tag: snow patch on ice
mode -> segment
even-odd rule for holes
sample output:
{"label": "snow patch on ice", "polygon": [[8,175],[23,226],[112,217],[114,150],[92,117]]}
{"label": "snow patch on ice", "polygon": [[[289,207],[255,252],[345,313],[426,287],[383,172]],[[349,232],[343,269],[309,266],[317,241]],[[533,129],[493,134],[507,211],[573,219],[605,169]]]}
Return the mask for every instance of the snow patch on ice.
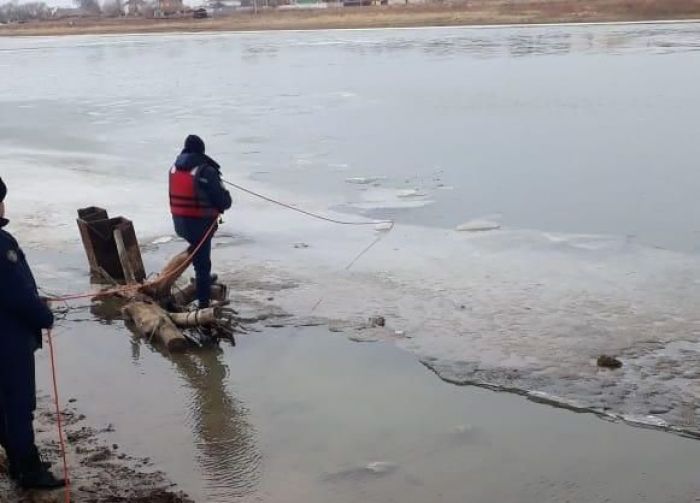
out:
{"label": "snow patch on ice", "polygon": [[496,230],[501,228],[501,224],[497,222],[489,220],[474,219],[459,225],[455,228],[456,231],[467,232],[474,232]]}
{"label": "snow patch on ice", "polygon": [[365,177],[352,177],[346,178],[345,182],[351,184],[367,185],[370,184],[381,181],[386,179],[386,177],[380,176],[367,176]]}

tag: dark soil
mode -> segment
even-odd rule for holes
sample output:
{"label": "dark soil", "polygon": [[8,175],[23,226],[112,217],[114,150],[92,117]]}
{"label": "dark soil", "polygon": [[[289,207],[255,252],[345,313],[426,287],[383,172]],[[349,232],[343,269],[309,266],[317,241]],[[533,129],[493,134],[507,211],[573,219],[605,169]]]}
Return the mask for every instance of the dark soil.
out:
{"label": "dark soil", "polygon": [[[100,437],[114,429],[110,424],[100,430],[87,425],[85,416],[74,411],[72,401],[70,407],[63,412],[70,476],[72,481],[71,501],[75,503],[115,503],[119,502],[142,503],[193,503],[192,499],[180,491],[159,471],[144,472],[150,465],[150,460],[133,457],[119,451],[119,446],[106,444]],[[55,414],[51,412],[51,402],[48,397],[41,397],[37,408],[35,426],[39,446],[43,458],[53,464],[52,470],[58,475],[63,471],[56,430]],[[65,499],[64,490],[46,492],[20,490],[7,477],[5,454],[0,452],[0,503],[63,503]]]}

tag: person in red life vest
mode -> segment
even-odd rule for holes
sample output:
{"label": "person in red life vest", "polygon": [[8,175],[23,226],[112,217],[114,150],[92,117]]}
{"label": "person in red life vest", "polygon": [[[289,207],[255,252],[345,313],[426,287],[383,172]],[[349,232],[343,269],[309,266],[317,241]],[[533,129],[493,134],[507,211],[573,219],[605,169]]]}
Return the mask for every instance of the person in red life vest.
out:
{"label": "person in red life vest", "polygon": [[231,207],[232,201],[230,194],[224,187],[221,177],[220,167],[218,163],[205,154],[205,145],[202,139],[195,135],[189,135],[185,141],[184,148],[172,167],[169,176],[169,185],[170,205],[176,234],[186,240],[190,245],[190,253],[205,239],[195,255],[193,260],[196,276],[196,289],[199,308],[208,307],[210,302],[211,278],[211,242],[214,232],[205,238],[210,228],[223,213]]}

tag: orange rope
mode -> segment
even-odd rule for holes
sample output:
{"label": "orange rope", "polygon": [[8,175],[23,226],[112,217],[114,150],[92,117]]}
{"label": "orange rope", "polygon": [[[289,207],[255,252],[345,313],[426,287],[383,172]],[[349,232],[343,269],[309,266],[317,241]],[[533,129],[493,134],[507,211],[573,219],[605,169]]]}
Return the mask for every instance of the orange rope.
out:
{"label": "orange rope", "polygon": [[[258,193],[222,178],[222,182],[237,189],[266,201],[303,214],[318,219],[336,224],[361,226],[364,225],[391,224],[393,229],[394,222],[391,220],[369,221],[347,221],[330,218],[305,210]],[[49,298],[53,301],[65,301],[72,300],[117,294],[126,292],[135,291],[150,284],[156,280],[152,280],[143,284],[122,286],[96,293],[69,294],[64,296]],[[215,220],[202,239],[188,257],[181,267],[176,268],[164,277],[168,278],[172,275],[181,274],[189,265],[196,254],[213,232],[216,227],[217,221]],[[364,250],[360,255],[364,254],[368,250]],[[162,279],[158,277],[155,279]],[[348,268],[353,264],[351,263]]]}
{"label": "orange rope", "polygon": [[[65,483],[65,503],[71,503],[71,492],[66,447],[64,438],[57,379],[55,355],[53,344],[52,331],[48,330],[47,335],[50,353],[50,357],[56,417],[59,440],[61,450]],[[50,297],[54,301],[64,301],[117,293],[138,289],[153,282],[151,281],[141,285],[127,285],[96,293],[91,293],[73,294],[57,297]],[[179,267],[163,277],[167,278],[171,275],[179,275],[188,267],[194,257],[214,231],[216,227],[217,221],[215,220],[195,248],[188,256],[185,262]]]}
{"label": "orange rope", "polygon": [[329,222],[342,225],[349,225],[358,226],[384,224],[388,223],[393,225],[393,220],[367,221],[348,221],[340,220],[328,217],[302,209],[292,205],[272,198],[256,192],[224,179],[222,179],[222,182],[239,190],[248,194],[266,201],[305,215],[310,217]]}
{"label": "orange rope", "polygon": [[55,358],[53,344],[52,333],[50,329],[47,332],[50,355],[55,407],[58,433],[60,446],[62,455],[64,477],[65,481],[65,503],[70,503],[71,499],[71,493],[66,450],[64,439],[61,415],[56,370]]}
{"label": "orange rope", "polygon": [[144,286],[140,284],[138,285],[127,285],[97,292],[92,292],[76,294],[69,294],[64,296],[52,297],[47,297],[51,301],[60,302],[87,298],[91,298],[116,294],[138,289]]}
{"label": "orange rope", "polygon": [[[217,227],[218,221],[218,217],[213,222],[197,245],[180,266],[164,276],[164,278],[169,278],[172,276],[180,276],[189,266],[198,252],[204,244],[211,236]],[[144,286],[151,284],[157,280],[163,279],[159,276],[154,279],[144,284]]]}
{"label": "orange rope", "polygon": [[169,273],[162,277],[158,276],[142,284],[132,284],[120,286],[113,288],[96,292],[70,294],[54,297],[48,297],[50,301],[62,302],[64,301],[98,297],[136,291],[153,283],[164,278],[168,278],[182,274],[192,261],[197,253],[213,233],[217,225],[216,218],[205,234],[194,249],[187,257],[183,264]]}

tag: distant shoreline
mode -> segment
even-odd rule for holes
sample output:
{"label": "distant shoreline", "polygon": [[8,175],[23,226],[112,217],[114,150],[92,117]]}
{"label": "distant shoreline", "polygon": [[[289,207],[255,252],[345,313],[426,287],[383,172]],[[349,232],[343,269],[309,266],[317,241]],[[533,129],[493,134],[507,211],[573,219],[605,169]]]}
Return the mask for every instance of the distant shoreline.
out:
{"label": "distant shoreline", "polygon": [[40,36],[112,34],[222,32],[251,31],[430,27],[463,26],[558,24],[673,21],[700,21],[700,0],[639,0],[631,7],[629,0],[590,0],[584,3],[576,0],[475,0],[464,3],[438,4],[419,4],[361,7],[330,7],[325,9],[263,10],[257,14],[242,12],[227,16],[202,19],[182,18],[77,18],[6,25],[0,26],[0,36]]}

